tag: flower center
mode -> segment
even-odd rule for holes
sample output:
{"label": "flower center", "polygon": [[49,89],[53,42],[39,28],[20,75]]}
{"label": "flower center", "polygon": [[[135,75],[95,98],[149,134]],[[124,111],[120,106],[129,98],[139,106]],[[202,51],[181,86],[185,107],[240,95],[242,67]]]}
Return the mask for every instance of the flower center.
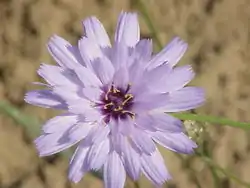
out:
{"label": "flower center", "polygon": [[128,93],[131,85],[128,85],[126,90],[120,88],[116,88],[113,84],[105,93],[101,98],[102,103],[101,110],[102,112],[105,116],[105,121],[107,124],[110,120],[110,118],[115,118],[113,119],[118,120],[118,118],[123,119],[124,119],[130,116],[132,118],[134,118],[135,114],[131,111],[133,104],[133,100],[134,96],[132,94]]}

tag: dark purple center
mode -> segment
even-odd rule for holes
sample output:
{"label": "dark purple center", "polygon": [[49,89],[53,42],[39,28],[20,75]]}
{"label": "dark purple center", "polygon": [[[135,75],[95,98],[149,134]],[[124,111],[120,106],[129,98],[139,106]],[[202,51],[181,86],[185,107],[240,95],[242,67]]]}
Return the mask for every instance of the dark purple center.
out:
{"label": "dark purple center", "polygon": [[133,95],[129,93],[128,92],[130,88],[130,86],[129,84],[126,90],[119,88],[117,88],[112,85],[110,88],[111,89],[106,90],[104,94],[101,96],[101,100],[102,104],[100,105],[103,115],[105,115],[105,121],[107,124],[110,120],[112,118],[116,120],[118,120],[118,118],[123,119],[129,117],[133,118],[135,114],[132,112],[131,111],[133,104]]}

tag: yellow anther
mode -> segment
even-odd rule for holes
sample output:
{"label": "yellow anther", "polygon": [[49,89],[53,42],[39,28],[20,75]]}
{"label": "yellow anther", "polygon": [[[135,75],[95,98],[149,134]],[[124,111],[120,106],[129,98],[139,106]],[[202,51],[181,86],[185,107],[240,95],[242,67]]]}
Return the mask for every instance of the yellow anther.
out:
{"label": "yellow anther", "polygon": [[108,94],[112,91],[109,89],[107,93],[105,95],[105,100],[108,100]]}
{"label": "yellow anther", "polygon": [[113,106],[114,104],[111,102],[109,103],[105,105],[104,104],[104,109],[108,109],[109,106]]}
{"label": "yellow anther", "polygon": [[117,89],[118,88],[113,88],[113,93],[119,93],[121,91]]}
{"label": "yellow anther", "polygon": [[123,110],[122,113],[125,114],[123,113],[127,113],[132,117],[130,118],[135,119],[135,113],[134,113],[130,111]]}
{"label": "yellow anther", "polygon": [[123,108],[121,106],[119,106],[113,110],[116,111],[114,112],[121,111]]}
{"label": "yellow anther", "polygon": [[125,97],[125,99],[122,103],[123,106],[131,99],[133,98],[133,95],[131,94],[126,94]]}

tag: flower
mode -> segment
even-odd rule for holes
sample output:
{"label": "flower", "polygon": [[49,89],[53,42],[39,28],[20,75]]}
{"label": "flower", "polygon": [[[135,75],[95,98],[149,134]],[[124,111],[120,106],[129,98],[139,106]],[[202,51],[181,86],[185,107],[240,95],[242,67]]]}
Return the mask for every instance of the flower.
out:
{"label": "flower", "polygon": [[99,169],[103,170],[104,183],[106,188],[122,188],[125,182],[126,174],[135,181],[143,174],[155,185],[160,186],[171,177],[164,164],[163,159],[156,146],[156,142],[174,152],[189,154],[198,146],[186,136],[181,121],[165,113],[178,112],[193,109],[201,105],[204,101],[204,93],[201,88],[191,87],[183,87],[194,78],[194,73],[189,65],[178,67],[174,67],[187,49],[187,44],[180,39],[176,37],[158,54],[152,56],[152,42],[149,38],[140,40],[140,33],[137,14],[122,12],[119,17],[115,34],[114,43],[112,47],[104,27],[96,17],[90,17],[82,22],[86,33],[78,42],[78,46],[73,46],[59,36],[52,36],[48,43],[48,50],[56,62],[57,66],[42,64],[37,73],[47,82],[46,89],[31,91],[26,94],[25,101],[30,104],[46,108],[62,109],[64,113],[47,121],[42,129],[43,134],[34,141],[40,156],[47,156],[60,152],[78,143],[78,147],[73,155],[70,164],[68,178],[74,182],[79,182],[86,172]]}

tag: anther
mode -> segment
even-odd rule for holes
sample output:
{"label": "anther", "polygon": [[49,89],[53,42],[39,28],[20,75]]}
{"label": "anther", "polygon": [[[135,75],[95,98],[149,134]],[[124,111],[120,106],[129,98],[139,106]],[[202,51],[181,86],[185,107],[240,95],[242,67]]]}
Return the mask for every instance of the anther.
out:
{"label": "anther", "polygon": [[107,109],[108,109],[109,106],[113,106],[114,104],[111,102],[109,103],[103,106],[105,107],[102,108]]}
{"label": "anther", "polygon": [[121,111],[123,108],[121,106],[119,106],[113,110],[116,111],[114,112]]}
{"label": "anther", "polygon": [[134,113],[130,111],[123,110],[121,113],[124,113],[122,114],[126,113],[130,115],[132,119],[135,119],[135,113]]}
{"label": "anther", "polygon": [[125,99],[122,103],[123,106],[131,99],[133,98],[133,95],[131,94],[126,94],[125,97]]}

